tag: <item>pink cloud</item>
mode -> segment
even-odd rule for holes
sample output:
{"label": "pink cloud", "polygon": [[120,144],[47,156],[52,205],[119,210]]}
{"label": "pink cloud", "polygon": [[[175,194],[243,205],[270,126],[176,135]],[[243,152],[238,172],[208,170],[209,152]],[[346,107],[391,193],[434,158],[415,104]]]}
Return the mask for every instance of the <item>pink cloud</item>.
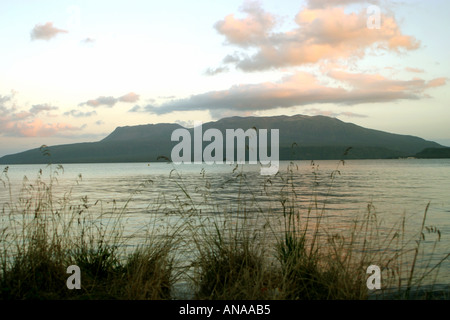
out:
{"label": "pink cloud", "polygon": [[231,43],[246,47],[250,45],[257,45],[262,38],[268,37],[270,30],[275,26],[275,18],[273,15],[262,10],[256,2],[246,2],[240,10],[248,14],[246,18],[242,19],[235,18],[234,14],[227,15],[224,20],[219,21],[215,24],[215,28],[222,34],[226,35],[227,40]]}
{"label": "pink cloud", "polygon": [[58,123],[54,124],[44,123],[41,119],[37,118],[31,121],[27,122],[10,122],[6,124],[6,130],[8,135],[14,135],[26,137],[44,137],[53,136],[59,133],[69,131],[78,131],[82,128],[75,127],[70,124],[62,123]]}
{"label": "pink cloud", "polygon": [[118,97],[118,101],[132,103],[137,102],[139,99],[139,95],[133,92],[131,92],[127,94],[119,98]]}
{"label": "pink cloud", "polygon": [[38,24],[32,29],[31,34],[31,40],[47,40],[47,41],[55,37],[60,33],[67,33],[68,31],[60,29],[54,27],[52,22],[48,22],[42,25]]}
{"label": "pink cloud", "polygon": [[422,69],[410,67],[405,67],[405,71],[406,71],[414,73],[423,73],[426,72]]}
{"label": "pink cloud", "polygon": [[0,135],[7,136],[30,137],[44,137],[56,135],[66,132],[80,131],[83,127],[76,127],[67,123],[46,123],[36,116],[42,112],[48,112],[59,108],[54,107],[47,104],[33,105],[29,111],[20,110],[14,101],[12,101],[12,95],[4,97],[0,95]]}
{"label": "pink cloud", "polygon": [[331,71],[327,74],[332,78],[348,84],[352,86],[354,90],[358,90],[364,93],[373,93],[386,94],[386,97],[393,96],[408,98],[419,97],[426,89],[434,87],[442,86],[446,84],[446,78],[436,78],[429,81],[418,78],[414,78],[410,80],[398,80],[390,79],[378,74],[358,74],[341,71]]}
{"label": "pink cloud", "polygon": [[[344,7],[304,8],[296,15],[295,20],[297,27],[284,32],[275,32],[276,18],[254,4],[249,8],[243,8],[247,16],[243,18],[237,18],[233,15],[229,15],[215,24],[216,30],[223,35],[229,44],[235,45],[243,49],[251,48],[256,49],[256,53],[250,55],[245,52],[240,52],[224,57],[223,64],[233,64],[239,69],[246,71],[253,71],[304,65],[329,60],[360,58],[364,57],[369,49],[376,51],[389,51],[398,52],[418,49],[421,43],[413,37],[403,34],[394,16],[385,14],[381,14],[382,25],[380,29],[367,29],[367,14],[365,10],[358,12],[346,12]],[[353,1],[340,1],[346,3]]]}
{"label": "pink cloud", "polygon": [[15,113],[13,114],[13,118],[18,120],[22,120],[30,117],[33,117],[34,114],[30,112],[24,111],[20,111],[22,112]]}
{"label": "pink cloud", "polygon": [[428,82],[427,87],[429,88],[433,88],[445,85],[448,79],[447,78],[441,77],[442,78],[437,78],[432,80]]}

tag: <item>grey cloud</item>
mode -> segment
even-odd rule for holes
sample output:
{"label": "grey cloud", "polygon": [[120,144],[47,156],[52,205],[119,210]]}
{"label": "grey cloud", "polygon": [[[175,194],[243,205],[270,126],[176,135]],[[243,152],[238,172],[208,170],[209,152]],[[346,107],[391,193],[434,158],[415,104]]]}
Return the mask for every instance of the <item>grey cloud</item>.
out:
{"label": "grey cloud", "polygon": [[[160,96],[157,98],[162,99],[173,99],[177,96],[171,95],[169,96]],[[153,102],[156,100],[154,99],[150,99],[147,101]]]}
{"label": "grey cloud", "polygon": [[133,113],[141,111],[141,107],[137,105],[135,106],[128,111],[129,112]]}
{"label": "grey cloud", "polygon": [[127,94],[120,97],[116,98],[112,96],[101,96],[95,99],[89,100],[85,102],[79,104],[79,106],[87,105],[95,108],[103,105],[109,107],[113,107],[116,103],[120,102],[129,103],[133,103],[139,100],[139,95],[133,92],[131,92]]}
{"label": "grey cloud", "polygon": [[96,42],[96,40],[92,38],[88,37],[84,39],[80,42],[82,43],[85,44],[92,44]]}
{"label": "grey cloud", "polygon": [[347,117],[356,118],[368,118],[368,116],[363,114],[361,114],[350,112],[342,112],[338,115],[342,115]]}
{"label": "grey cloud", "polygon": [[47,105],[49,104],[40,104],[38,105],[33,105],[29,112],[33,114],[37,114],[41,112],[54,110],[58,110],[58,107]]}
{"label": "grey cloud", "polygon": [[304,109],[303,112],[304,114],[313,115],[322,115],[332,117],[337,117],[342,116],[352,118],[366,118],[369,116],[362,114],[360,114],[352,112],[337,112],[328,110],[324,110],[317,108],[307,108],[309,109]]}
{"label": "grey cloud", "polygon": [[11,97],[7,96],[4,96],[0,95],[0,104],[2,104],[6,102],[10,101]]}
{"label": "grey cloud", "polygon": [[73,110],[66,112],[63,114],[67,116],[69,115],[74,117],[79,118],[89,117],[97,115],[97,112],[95,111],[87,112],[83,112],[76,110]]}
{"label": "grey cloud", "polygon": [[101,105],[105,105],[109,107],[110,107],[114,106],[117,102],[117,99],[111,96],[107,97],[103,96],[101,96],[95,99],[89,100],[85,102],[80,104],[81,105],[87,105],[93,107],[98,107]]}
{"label": "grey cloud", "polygon": [[333,1],[327,0],[308,0],[307,3],[309,8],[314,9],[319,9],[329,7],[342,6],[346,6],[346,5],[358,3],[363,4],[377,4],[380,2],[377,0],[370,0],[372,1],[364,0],[331,0]]}
{"label": "grey cloud", "polygon": [[[352,105],[370,103],[381,103],[402,100],[415,100],[426,98],[425,90],[432,87],[445,84],[447,80],[437,79],[426,81],[421,79],[407,80],[389,80],[378,75],[354,74],[343,72],[335,72],[327,75],[332,79],[351,87],[347,90],[342,87],[328,87],[319,83],[313,75],[299,72],[274,83],[270,82],[257,84],[237,85],[223,91],[213,91],[195,95],[188,98],[175,100],[164,103],[159,106],[150,105],[144,106],[143,111],[159,115],[179,111],[207,110],[212,114],[217,114],[224,111],[241,112],[251,112],[281,108],[329,103],[341,105]],[[346,116],[359,116],[355,114],[342,113]]]}
{"label": "grey cloud", "polygon": [[204,73],[206,75],[210,76],[225,72],[229,71],[229,68],[227,67],[218,67],[216,68],[207,68]]}

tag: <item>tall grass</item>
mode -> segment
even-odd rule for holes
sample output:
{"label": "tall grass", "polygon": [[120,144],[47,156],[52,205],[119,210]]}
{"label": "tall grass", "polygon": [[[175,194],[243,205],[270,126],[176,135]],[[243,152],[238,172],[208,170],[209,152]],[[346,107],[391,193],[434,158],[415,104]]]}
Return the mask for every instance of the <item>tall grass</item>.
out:
{"label": "tall grass", "polygon": [[[53,188],[57,181],[52,173],[49,182],[44,182],[41,170],[37,180],[31,185],[26,178],[21,195],[16,201],[10,192],[10,201],[2,206],[2,216],[0,285],[1,289],[0,296],[3,299],[170,299],[172,287],[177,275],[173,272],[172,238],[148,238],[147,242],[137,247],[130,253],[126,248],[121,226],[125,219],[126,204],[121,208],[117,208],[114,203],[109,210],[97,210],[101,202],[89,203],[86,196],[77,201],[71,198],[71,189],[58,197]],[[70,265],[78,265],[82,271],[81,290],[69,290],[66,285],[66,280],[70,276],[66,271]],[[6,168],[2,177],[5,187],[11,188]],[[56,170],[63,170],[60,166]]]}
{"label": "tall grass", "polygon": [[[431,255],[440,243],[441,233],[438,228],[426,225],[427,207],[416,239],[405,239],[407,234],[404,217],[397,225],[384,226],[371,203],[362,217],[354,219],[345,230],[336,231],[328,226],[325,213],[328,194],[321,201],[313,194],[308,209],[300,208],[294,177],[299,169],[291,162],[286,171],[266,180],[255,190],[251,180],[242,169],[235,167],[228,180],[216,185],[201,171],[204,185],[193,189],[175,169],[168,178],[178,186],[179,194],[164,194],[152,204],[150,223],[141,227],[147,231],[137,246],[128,242],[133,236],[123,234],[127,219],[127,205],[133,201],[133,196],[152,185],[151,180],[139,186],[124,204],[91,202],[85,197],[73,199],[71,187],[63,192],[54,190],[58,175],[63,173],[63,166],[57,166],[46,183],[41,171],[33,184],[26,180],[18,198],[13,194],[6,167],[0,178],[10,199],[2,207],[0,239],[0,298],[5,299],[174,299],[179,297],[178,286],[181,282],[189,298],[197,299],[305,299],[434,298],[429,295],[414,296],[423,280],[436,276],[442,263],[449,255],[442,257],[436,264],[429,260],[419,270],[418,265],[423,254],[425,237],[434,237]],[[382,269],[382,287],[375,296],[366,288],[367,266],[377,264]],[[68,290],[66,268],[75,264],[81,268],[81,290]],[[238,188],[234,198],[227,206],[216,202],[224,188]],[[330,176],[329,192],[340,173],[342,160]],[[276,209],[261,203],[261,195],[277,200]],[[312,163],[312,176],[317,177],[318,168]],[[312,189],[320,183],[314,178]],[[81,174],[75,183],[83,183]]]}

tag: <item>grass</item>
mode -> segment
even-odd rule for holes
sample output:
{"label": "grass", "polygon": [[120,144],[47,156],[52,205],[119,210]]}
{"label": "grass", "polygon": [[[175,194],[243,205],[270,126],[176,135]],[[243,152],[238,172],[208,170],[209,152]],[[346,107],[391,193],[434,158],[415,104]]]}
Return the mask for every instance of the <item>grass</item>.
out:
{"label": "grass", "polygon": [[[153,203],[151,223],[142,227],[147,233],[138,245],[128,243],[130,236],[123,235],[127,219],[127,206],[136,194],[148,187],[152,182],[141,184],[125,203],[118,207],[116,203],[89,202],[87,197],[72,199],[72,188],[62,193],[53,189],[63,168],[58,165],[45,183],[41,171],[33,184],[26,179],[19,199],[14,198],[6,167],[1,178],[10,199],[2,208],[0,239],[0,298],[5,300],[14,299],[108,299],[137,300],[175,299],[180,297],[174,288],[181,282],[190,289],[189,298],[232,300],[308,299],[323,300],[384,298],[393,299],[437,298],[427,291],[420,296],[414,296],[423,280],[436,275],[441,265],[449,255],[443,257],[436,263],[428,259],[425,271],[418,275],[418,264],[424,249],[425,238],[433,237],[432,254],[439,244],[442,235],[438,228],[426,225],[427,206],[417,238],[407,241],[404,219],[389,229],[383,227],[370,203],[363,218],[354,220],[346,232],[336,232],[327,228],[325,221],[326,196],[322,206],[314,196],[307,210],[299,208],[294,178],[296,167],[292,162],[287,172],[270,178],[256,192],[250,185],[251,179],[236,166],[229,180],[216,187],[203,175],[201,184],[193,190],[178,172],[172,171],[170,177],[181,192],[175,196],[164,195],[160,203]],[[382,269],[383,286],[376,296],[371,296],[366,285],[368,266],[375,263]],[[71,265],[78,265],[81,271],[81,290],[70,290],[66,287],[67,269]],[[236,200],[228,206],[219,205],[216,200],[222,190],[230,185],[237,186]],[[282,216],[269,206],[260,204],[259,191],[277,199]],[[340,163],[330,177],[329,192],[340,171]],[[279,193],[273,194],[272,185],[279,186]],[[313,163],[313,173],[316,178],[317,169]],[[317,187],[318,181],[314,180],[311,188]],[[81,183],[81,175],[76,183]]]}
{"label": "grass", "polygon": [[204,241],[197,241],[198,249],[198,256],[195,262],[198,272],[194,278],[197,289],[195,299],[228,299],[231,297],[234,299],[247,299],[250,297],[254,299],[262,299],[267,298],[266,290],[271,273],[266,268],[264,258],[261,249],[254,247],[255,244],[248,238],[236,238],[226,239],[217,225],[217,234],[208,238]]}
{"label": "grass", "polygon": [[[73,204],[69,192],[59,197],[53,195],[53,185],[57,182],[52,175],[49,183],[44,183],[40,174],[34,185],[28,185],[28,192],[24,193],[15,205],[11,200],[2,208],[1,258],[0,281],[0,296],[3,299],[170,299],[172,285],[176,280],[176,274],[173,269],[172,238],[159,238],[137,247],[131,252],[125,252],[121,228],[122,219],[125,219],[125,207],[120,209],[113,207],[110,212],[92,213],[98,204],[90,205],[84,197],[80,203]],[[66,271],[69,265],[78,265],[82,271],[81,290],[69,290],[66,285],[66,281],[69,276]],[[6,169],[4,181],[9,182]]]}

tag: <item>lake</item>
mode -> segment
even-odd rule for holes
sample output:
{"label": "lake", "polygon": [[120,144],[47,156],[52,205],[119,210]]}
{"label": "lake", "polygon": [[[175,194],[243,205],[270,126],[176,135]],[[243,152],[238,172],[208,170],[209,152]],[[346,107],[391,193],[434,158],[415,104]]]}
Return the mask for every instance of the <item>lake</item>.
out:
{"label": "lake", "polygon": [[[321,225],[331,234],[349,230],[355,219],[365,217],[370,212],[380,224],[379,234],[393,236],[392,230],[400,226],[405,217],[405,237],[414,245],[428,203],[426,226],[439,228],[440,240],[432,256],[426,255],[421,258],[423,264],[430,262],[431,266],[450,252],[450,159],[429,160],[415,159],[393,159],[389,160],[347,160],[343,163],[336,160],[280,162],[279,174],[272,176],[261,176],[259,165],[247,165],[236,167],[232,165],[175,165],[167,163],[64,164],[59,170],[57,165],[9,165],[7,172],[10,188],[6,188],[0,184],[0,199],[2,204],[17,201],[23,188],[24,176],[28,178],[27,186],[34,181],[42,168],[42,179],[48,181],[50,176],[56,178],[52,192],[56,196],[64,196],[71,189],[70,198],[77,202],[84,197],[84,201],[92,206],[89,211],[100,210],[114,215],[124,207],[125,235],[129,240],[129,245],[138,244],[146,235],[147,227],[158,215],[169,218],[167,224],[177,224],[180,218],[177,214],[186,209],[187,215],[194,206],[198,217],[216,219],[227,218],[239,220],[245,207],[245,216],[252,221],[248,226],[256,229],[263,226],[269,221],[275,233],[283,231],[283,207],[287,212],[291,208],[300,213],[311,226],[317,224],[320,215]],[[448,258],[441,266],[436,279],[437,284],[448,287],[450,283],[450,262]],[[427,229],[423,246],[428,252],[432,250],[437,234]],[[393,243],[386,240],[384,249],[388,251]],[[8,182],[4,173],[1,180]]]}

